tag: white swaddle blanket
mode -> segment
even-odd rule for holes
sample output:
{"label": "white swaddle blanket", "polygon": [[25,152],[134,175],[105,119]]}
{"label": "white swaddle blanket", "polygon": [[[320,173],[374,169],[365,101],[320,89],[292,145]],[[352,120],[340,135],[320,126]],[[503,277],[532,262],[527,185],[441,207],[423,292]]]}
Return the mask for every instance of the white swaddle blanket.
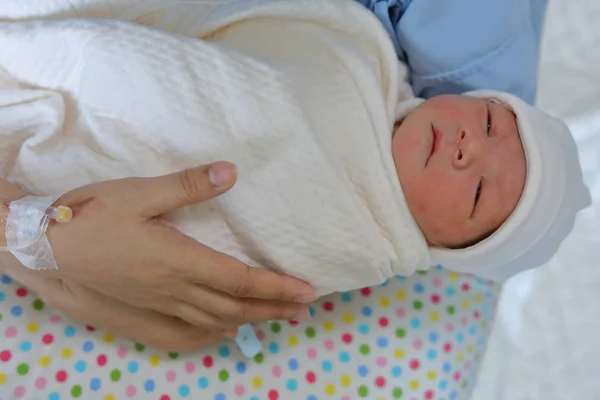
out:
{"label": "white swaddle blanket", "polygon": [[[135,22],[85,19],[27,20],[0,15],[0,88],[0,166],[2,175],[39,195],[56,195],[88,183],[130,176],[155,176],[219,160],[233,161],[239,168],[239,180],[233,190],[216,200],[181,210],[168,217],[186,234],[254,266],[274,269],[308,280],[322,294],[378,284],[394,274],[407,274],[430,267],[428,248],[405,203],[390,150],[391,134],[400,93],[407,99],[412,96],[403,67],[397,63],[393,47],[376,17],[350,0],[247,0],[233,4],[181,4],[174,7],[145,2],[142,9],[124,7],[126,18]],[[79,11],[78,17],[97,16]],[[32,16],[14,11],[13,15]]]}

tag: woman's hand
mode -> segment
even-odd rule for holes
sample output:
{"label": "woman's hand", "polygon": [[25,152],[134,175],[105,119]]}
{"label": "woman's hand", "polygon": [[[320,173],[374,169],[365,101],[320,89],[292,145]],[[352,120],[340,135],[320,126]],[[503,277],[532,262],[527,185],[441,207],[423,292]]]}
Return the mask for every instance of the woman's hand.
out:
{"label": "woman's hand", "polygon": [[168,351],[177,351],[194,350],[211,344],[219,340],[224,336],[233,337],[234,332],[217,332],[197,327],[185,322],[178,318],[169,316],[153,311],[136,307],[102,294],[90,288],[71,282],[58,279],[45,277],[34,271],[25,268],[13,257],[8,257],[6,253],[0,255],[0,272],[10,275],[14,279],[35,292],[47,304],[77,321],[95,326],[113,334],[151,346]]}
{"label": "woman's hand", "polygon": [[299,320],[309,317],[306,303],[315,299],[314,289],[300,280],[261,269],[251,268],[235,259],[206,247],[163,221],[161,216],[180,207],[208,200],[229,190],[236,180],[236,168],[228,163],[218,163],[157,178],[131,178],[100,183],[80,188],[64,195],[57,203],[73,208],[74,218],[68,225],[53,224],[47,232],[59,269],[55,271],[36,271],[40,275],[87,287],[133,306],[157,311],[170,316],[174,316],[202,328],[223,331],[250,322],[292,319]]}

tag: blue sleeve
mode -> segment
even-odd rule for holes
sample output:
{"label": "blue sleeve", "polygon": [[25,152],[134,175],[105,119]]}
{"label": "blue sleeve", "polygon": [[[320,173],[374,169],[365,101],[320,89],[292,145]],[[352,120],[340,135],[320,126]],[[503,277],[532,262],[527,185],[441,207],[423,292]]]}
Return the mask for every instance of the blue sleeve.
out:
{"label": "blue sleeve", "polygon": [[376,13],[390,35],[400,59],[408,64],[411,70],[411,82],[416,95],[427,98],[441,94],[456,94],[479,89],[490,89],[508,92],[518,96],[530,103],[534,103],[537,89],[537,75],[541,34],[548,0],[356,0]]}

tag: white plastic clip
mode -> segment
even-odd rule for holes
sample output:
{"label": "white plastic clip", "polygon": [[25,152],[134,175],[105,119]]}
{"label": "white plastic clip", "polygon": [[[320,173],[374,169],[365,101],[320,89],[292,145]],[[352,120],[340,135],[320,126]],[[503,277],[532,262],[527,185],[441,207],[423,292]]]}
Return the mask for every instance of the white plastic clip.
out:
{"label": "white plastic clip", "polygon": [[239,326],[236,341],[242,352],[245,356],[250,358],[256,356],[261,350],[261,343],[255,333],[254,328],[249,324],[245,324],[247,325]]}

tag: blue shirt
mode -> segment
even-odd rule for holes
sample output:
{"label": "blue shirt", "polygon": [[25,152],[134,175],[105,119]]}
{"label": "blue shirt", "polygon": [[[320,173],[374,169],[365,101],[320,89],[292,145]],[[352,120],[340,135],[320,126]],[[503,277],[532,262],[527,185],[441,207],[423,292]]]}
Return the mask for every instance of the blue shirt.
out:
{"label": "blue shirt", "polygon": [[411,83],[417,96],[427,98],[441,94],[459,94],[470,90],[487,89],[509,92],[520,97],[531,104],[535,102],[537,87],[537,73],[542,29],[548,0],[356,0],[376,14],[388,32],[394,44],[400,60],[407,63],[411,70]]}

